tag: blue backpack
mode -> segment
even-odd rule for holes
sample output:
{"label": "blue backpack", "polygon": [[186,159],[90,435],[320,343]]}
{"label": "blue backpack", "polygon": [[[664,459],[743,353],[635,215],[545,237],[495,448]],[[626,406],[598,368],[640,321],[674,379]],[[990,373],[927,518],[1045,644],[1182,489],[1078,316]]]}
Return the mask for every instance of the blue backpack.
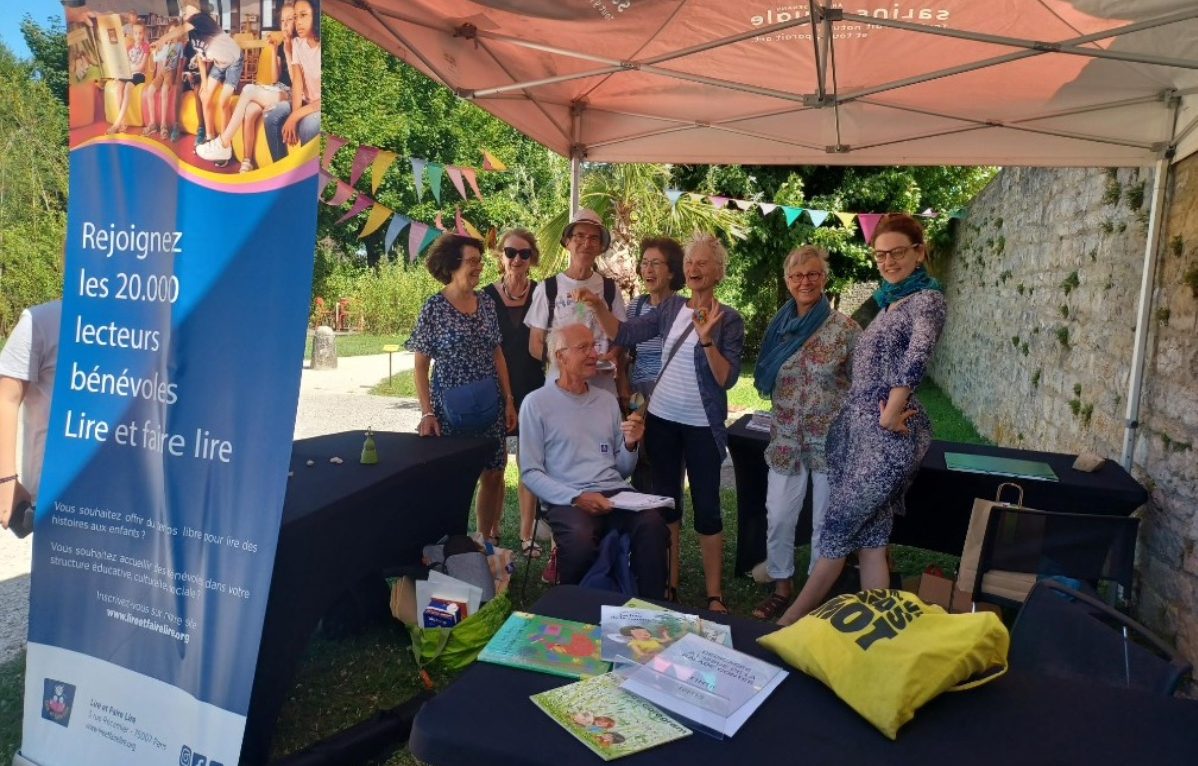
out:
{"label": "blue backpack", "polygon": [[579,584],[584,587],[617,592],[629,597],[638,596],[637,586],[630,567],[631,537],[626,533],[622,534],[617,530],[613,529],[606,534],[599,546],[598,558],[582,579]]}

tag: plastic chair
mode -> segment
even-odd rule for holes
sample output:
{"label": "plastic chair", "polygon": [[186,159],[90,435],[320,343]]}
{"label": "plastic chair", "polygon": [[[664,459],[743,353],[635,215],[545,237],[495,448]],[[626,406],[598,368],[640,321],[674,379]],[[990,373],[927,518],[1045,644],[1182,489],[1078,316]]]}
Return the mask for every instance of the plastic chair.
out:
{"label": "plastic chair", "polygon": [[1192,668],[1144,626],[1091,596],[1050,580],[1040,582],[1032,589],[1013,627],[1009,659],[1011,667],[1055,677],[1082,680],[1166,696],[1172,695]]}
{"label": "plastic chair", "polygon": [[1052,576],[1076,579],[1096,588],[1100,581],[1113,582],[1130,590],[1134,573],[1134,558],[1139,519],[1129,517],[1049,512],[1013,507],[994,506],[990,512],[973,587],[973,599],[1009,607],[1019,607],[1038,578]]}
{"label": "plastic chair", "polygon": [[316,297],[314,301],[313,320],[314,327],[319,327],[323,325],[327,325],[331,316],[331,312],[322,297]]}

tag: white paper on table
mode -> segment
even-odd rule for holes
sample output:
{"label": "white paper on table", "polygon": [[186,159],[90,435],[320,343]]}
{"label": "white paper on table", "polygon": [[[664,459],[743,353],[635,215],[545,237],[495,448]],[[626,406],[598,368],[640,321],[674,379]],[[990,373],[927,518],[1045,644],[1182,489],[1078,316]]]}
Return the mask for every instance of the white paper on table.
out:
{"label": "white paper on table", "polygon": [[655,508],[674,508],[675,506],[673,498],[648,494],[627,490],[611,496],[609,498],[615,508],[633,511],[640,511]]}

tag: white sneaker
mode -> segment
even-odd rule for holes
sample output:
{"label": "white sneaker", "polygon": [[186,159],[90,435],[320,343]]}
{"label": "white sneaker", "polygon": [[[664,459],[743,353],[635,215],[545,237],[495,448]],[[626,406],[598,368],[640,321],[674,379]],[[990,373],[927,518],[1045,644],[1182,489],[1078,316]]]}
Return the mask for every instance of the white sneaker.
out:
{"label": "white sneaker", "polygon": [[232,151],[231,147],[222,145],[218,137],[202,144],[196,147],[196,154],[201,158],[212,162],[223,161],[228,161],[232,156]]}

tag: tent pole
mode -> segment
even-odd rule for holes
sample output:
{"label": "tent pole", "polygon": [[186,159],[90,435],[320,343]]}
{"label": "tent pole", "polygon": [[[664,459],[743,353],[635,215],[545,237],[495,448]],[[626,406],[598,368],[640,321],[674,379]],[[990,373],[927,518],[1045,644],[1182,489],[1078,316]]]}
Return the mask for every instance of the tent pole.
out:
{"label": "tent pole", "polygon": [[580,207],[581,185],[581,168],[584,151],[581,141],[581,122],[584,105],[575,101],[571,106],[570,112],[571,128],[571,136],[570,161],[571,165],[570,182],[570,221],[575,218]]}
{"label": "tent pole", "polygon": [[1130,472],[1133,462],[1145,367],[1145,359],[1151,318],[1152,296],[1164,222],[1164,200],[1171,172],[1173,151],[1171,150],[1156,162],[1149,218],[1149,227],[1145,252],[1132,361],[1131,377],[1128,391],[1124,438],[1121,465]]}

